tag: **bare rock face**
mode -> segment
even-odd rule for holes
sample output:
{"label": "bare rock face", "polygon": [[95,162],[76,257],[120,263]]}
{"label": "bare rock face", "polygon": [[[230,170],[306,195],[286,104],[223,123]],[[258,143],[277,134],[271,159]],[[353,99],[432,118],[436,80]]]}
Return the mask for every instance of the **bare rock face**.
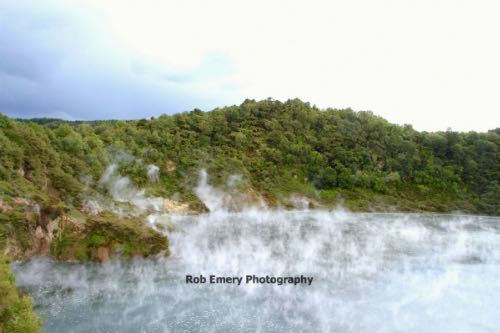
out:
{"label": "bare rock face", "polygon": [[92,215],[94,216],[99,214],[99,213],[103,211],[103,209],[97,200],[85,200],[81,209],[81,212],[85,214]]}
{"label": "bare rock face", "polygon": [[166,163],[166,169],[168,174],[171,175],[175,172],[176,168],[176,167],[173,161],[171,160],[167,160]]}
{"label": "bare rock face", "polygon": [[27,199],[19,197],[18,197],[14,198],[14,200],[15,204],[20,205],[29,205],[29,201]]}
{"label": "bare rock face", "polygon": [[49,253],[50,248],[50,244],[52,240],[52,235],[44,231],[43,230],[41,226],[37,226],[37,227],[35,231],[34,244],[33,254],[44,256],[48,255]]}
{"label": "bare rock face", "polygon": [[173,200],[168,199],[164,199],[163,203],[163,207],[167,212],[172,213],[187,213],[189,208],[189,204],[185,203],[181,203]]}
{"label": "bare rock face", "polygon": [[8,204],[4,203],[1,199],[0,202],[0,212],[2,213],[7,212],[11,210],[12,210],[12,206],[11,208]]}
{"label": "bare rock face", "polygon": [[[6,239],[2,250],[3,254],[11,258],[24,260],[34,256],[50,256],[58,260],[83,261],[94,260],[100,262],[106,262],[116,257],[131,258],[137,256],[143,257],[154,256],[169,256],[168,239],[161,233],[149,227],[141,217],[124,217],[109,213],[103,213],[96,215],[68,215],[63,208],[56,205],[47,206],[37,209],[33,208],[29,210],[23,207],[13,207],[7,216],[20,226],[23,233],[16,233]],[[165,204],[171,211],[182,211],[188,208],[188,204],[180,204],[173,201]],[[8,209],[2,201],[2,210]]]}
{"label": "bare rock face", "polygon": [[111,249],[108,247],[102,246],[92,251],[92,257],[96,260],[102,263],[107,262],[110,260],[111,253]]}
{"label": "bare rock face", "polygon": [[50,253],[50,248],[52,241],[54,237],[54,231],[58,229],[60,220],[60,218],[55,218],[57,219],[47,221],[46,225],[38,225],[35,230],[34,239],[34,246],[30,254],[31,255],[48,256]]}

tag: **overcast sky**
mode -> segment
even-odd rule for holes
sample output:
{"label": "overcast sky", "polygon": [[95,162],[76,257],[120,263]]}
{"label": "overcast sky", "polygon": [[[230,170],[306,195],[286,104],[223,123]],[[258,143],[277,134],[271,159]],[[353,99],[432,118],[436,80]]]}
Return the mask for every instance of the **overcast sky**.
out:
{"label": "overcast sky", "polygon": [[281,100],[298,97],[320,107],[351,108],[355,110],[370,110],[398,124],[410,123],[418,130],[483,130],[500,127],[500,0],[382,0],[350,1],[200,0],[136,0],[73,0],[0,0],[0,112],[13,117],[55,117],[67,119],[141,118],[190,110],[196,107],[205,110],[226,105],[239,104],[246,98],[262,99],[269,97]]}

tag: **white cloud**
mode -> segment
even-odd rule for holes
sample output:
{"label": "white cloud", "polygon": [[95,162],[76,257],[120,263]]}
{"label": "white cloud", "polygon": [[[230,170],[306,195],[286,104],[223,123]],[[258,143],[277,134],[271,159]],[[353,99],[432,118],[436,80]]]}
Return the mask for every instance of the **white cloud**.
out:
{"label": "white cloud", "polygon": [[[448,127],[458,130],[485,130],[500,126],[500,102],[496,91],[500,85],[500,45],[496,42],[500,24],[496,14],[500,9],[498,1],[435,0],[301,1],[256,0],[252,1],[218,0],[207,1],[197,0],[172,1],[148,0],[137,1],[115,0],[78,0],[75,7],[93,18],[93,27],[95,35],[104,35],[112,41],[107,57],[111,63],[116,54],[125,54],[132,59],[134,72],[150,78],[153,85],[162,85],[163,79],[182,92],[190,91],[202,105],[194,105],[206,109],[230,103],[239,103],[245,98],[268,98],[284,99],[299,97],[321,107],[351,107],[357,110],[371,110],[393,122],[409,123],[422,130],[444,130]],[[185,109],[193,107],[188,101]]]}

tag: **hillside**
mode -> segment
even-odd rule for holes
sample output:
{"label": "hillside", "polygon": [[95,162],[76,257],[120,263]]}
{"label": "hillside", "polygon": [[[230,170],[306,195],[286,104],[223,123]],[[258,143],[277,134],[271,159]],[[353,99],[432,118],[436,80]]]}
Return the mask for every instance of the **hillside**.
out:
{"label": "hillside", "polygon": [[[450,131],[435,133],[417,132],[410,126],[394,125],[371,113],[332,109],[320,110],[299,100],[290,100],[284,103],[269,99],[257,102],[249,99],[239,106],[226,107],[207,112],[197,110],[148,120],[73,122],[51,119],[15,120],[0,115],[0,246],[8,257],[23,258],[38,254],[67,259],[107,259],[115,252],[127,255],[149,255],[168,250],[168,245],[144,224],[144,217],[152,213],[170,212],[197,213],[213,209],[209,201],[220,200],[217,204],[236,211],[246,204],[264,204],[269,207],[303,208],[344,206],[355,211],[396,211],[461,212],[479,214],[500,215],[499,164],[500,129],[482,133],[459,133]],[[201,180],[208,183],[214,191],[203,192],[197,187]],[[145,239],[155,240],[151,247],[143,246]]]}
{"label": "hillside", "polygon": [[[165,197],[175,196],[199,210],[202,205],[193,193],[200,169],[206,168],[213,184],[225,188],[230,175],[240,175],[238,185],[243,191],[251,188],[272,204],[286,204],[291,194],[309,198],[319,205],[330,205],[342,200],[349,207],[356,210],[392,207],[401,210],[451,211],[456,210],[484,214],[499,214],[500,193],[499,188],[499,129],[485,133],[459,133],[450,131],[435,133],[417,132],[410,127],[393,125],[369,112],[330,109],[322,111],[298,100],[283,102],[268,100],[258,102],[247,100],[243,104],[204,112],[199,110],[148,120],[120,121],[70,122],[55,120],[16,121],[5,117],[0,118],[0,195],[5,205],[15,197],[32,199],[37,202],[60,202],[80,210],[88,193],[99,192],[106,196],[106,189],[98,186],[98,181],[110,163],[117,163],[120,174],[129,176],[136,187],[146,188],[148,194]],[[148,182],[147,166],[159,167],[158,182]]]}
{"label": "hillside", "polygon": [[[97,185],[109,164],[116,163],[119,174],[129,176],[135,187],[146,188],[148,194],[188,202],[193,210],[204,210],[203,205],[193,192],[201,169],[207,168],[211,183],[225,190],[230,175],[239,175],[237,185],[243,191],[250,190],[260,195],[271,205],[288,205],[290,196],[308,197],[312,204],[331,206],[340,202],[354,210],[454,211],[498,215],[500,198],[499,184],[499,129],[484,133],[459,133],[451,131],[434,133],[418,132],[407,126],[393,125],[369,112],[330,109],[320,110],[298,100],[290,100],[284,103],[271,100],[256,101],[246,100],[243,104],[204,112],[198,110],[149,120],[121,121],[69,122],[54,120],[17,121],[4,117],[0,118],[0,197],[8,205],[14,197],[29,198],[37,202],[60,202],[80,210],[87,196],[97,193],[108,195],[109,189]],[[147,166],[159,167],[158,181],[153,183],[148,181]]]}
{"label": "hillside", "polygon": [[458,211],[477,214],[500,215],[499,160],[500,129],[482,133],[459,133],[451,131],[435,133],[417,132],[410,126],[394,125],[371,113],[332,109],[320,110],[298,100],[290,100],[284,103],[268,99],[261,101],[246,100],[243,104],[204,112],[197,110],[148,120],[73,122],[50,119],[12,120],[0,114],[0,267],[0,293],[7,296],[0,307],[0,331],[38,331],[41,322],[31,311],[30,298],[17,293],[7,260],[28,258],[35,255],[50,256],[59,260],[106,261],[113,257],[169,255],[168,239],[145,222],[154,223],[153,214],[175,212],[194,214],[222,206],[228,209],[240,209],[247,204],[264,204],[269,207],[304,208],[344,206],[354,211],[386,211],[447,212]]}

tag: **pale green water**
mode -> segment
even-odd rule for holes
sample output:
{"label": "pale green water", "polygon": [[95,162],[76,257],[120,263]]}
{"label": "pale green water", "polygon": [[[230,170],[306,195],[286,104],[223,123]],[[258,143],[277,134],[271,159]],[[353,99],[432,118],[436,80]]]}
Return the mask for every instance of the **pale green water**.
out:
{"label": "pale green water", "polygon": [[[159,217],[160,221],[174,223],[176,231],[168,234],[172,250],[171,258],[153,261],[138,260],[132,263],[111,263],[104,266],[56,263],[46,260],[37,260],[14,266],[18,284],[33,296],[37,311],[45,317],[46,332],[334,332],[500,332],[500,218],[460,216],[439,216],[364,214],[319,211],[305,212],[280,212],[250,210],[242,213],[219,212],[197,217]],[[185,274],[241,276],[248,274],[282,276],[303,274],[314,277],[312,286],[242,285],[186,285]]]}

